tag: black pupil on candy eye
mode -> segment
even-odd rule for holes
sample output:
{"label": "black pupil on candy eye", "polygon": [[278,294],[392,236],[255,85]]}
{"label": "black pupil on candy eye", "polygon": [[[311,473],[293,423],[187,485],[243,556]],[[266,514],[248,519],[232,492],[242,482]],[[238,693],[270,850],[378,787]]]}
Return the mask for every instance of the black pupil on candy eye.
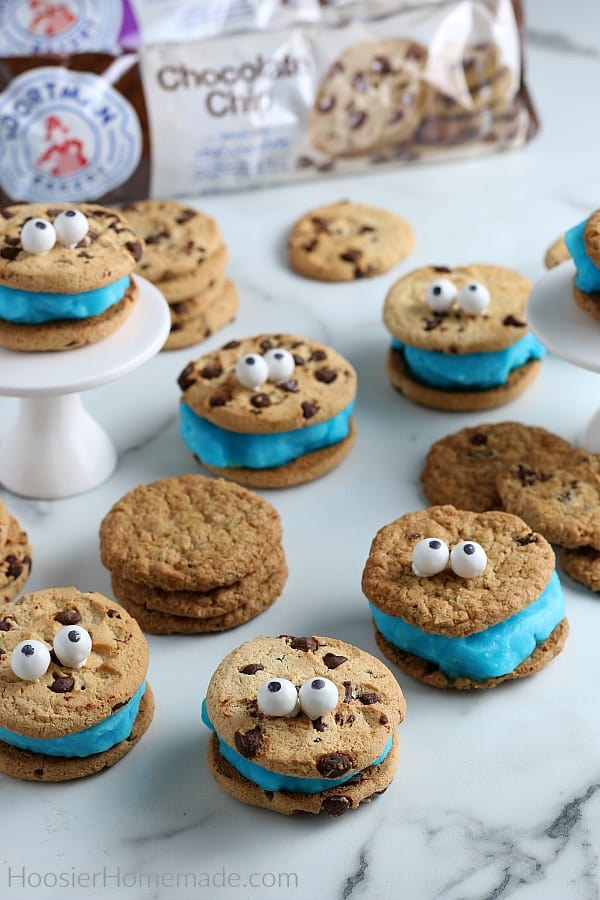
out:
{"label": "black pupil on candy eye", "polygon": [[274,355],[275,359],[279,360],[283,359],[283,354],[281,353],[277,353],[275,354]]}
{"label": "black pupil on candy eye", "polygon": [[321,679],[314,679],[311,683],[311,687],[316,690],[319,690],[325,687],[325,682]]}
{"label": "black pupil on candy eye", "polygon": [[429,542],[429,548],[433,550],[439,550],[441,546],[441,542],[437,540],[433,540]]}
{"label": "black pupil on candy eye", "polygon": [[438,285],[433,288],[433,293],[435,296],[439,296],[442,292],[442,288]]}
{"label": "black pupil on candy eye", "polygon": [[252,358],[247,358],[246,360],[246,364],[252,366],[255,364],[255,360]]}
{"label": "black pupil on candy eye", "polygon": [[68,637],[69,641],[76,643],[80,641],[81,636],[79,632],[75,630],[71,630],[73,631],[68,632]]}
{"label": "black pupil on candy eye", "polygon": [[47,224],[46,223],[42,221],[39,221],[35,223],[37,228],[41,230],[45,230],[47,226]]}
{"label": "black pupil on candy eye", "polygon": [[65,212],[65,216],[72,217],[76,215],[76,211],[74,210],[68,210]]}
{"label": "black pupil on candy eye", "polygon": [[474,292],[475,291],[477,290],[477,285],[475,284],[470,284],[468,287],[469,290]]}
{"label": "black pupil on candy eye", "polygon": [[268,690],[271,692],[275,693],[280,691],[281,689],[281,683],[277,681],[271,681],[268,685]]}
{"label": "black pupil on candy eye", "polygon": [[28,657],[34,655],[34,648],[31,644],[27,644],[23,646],[21,650],[22,654]]}
{"label": "black pupil on candy eye", "polygon": [[471,555],[475,553],[475,548],[474,544],[466,543],[463,548],[463,552],[467,555]]}

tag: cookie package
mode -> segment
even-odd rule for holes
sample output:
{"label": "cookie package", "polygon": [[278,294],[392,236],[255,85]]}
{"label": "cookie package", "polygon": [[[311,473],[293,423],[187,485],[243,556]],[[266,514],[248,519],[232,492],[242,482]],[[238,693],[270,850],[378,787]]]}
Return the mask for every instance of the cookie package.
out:
{"label": "cookie package", "polygon": [[0,117],[3,123],[3,156],[0,171],[0,205],[20,200],[97,200],[112,203],[151,197],[176,197],[424,162],[474,156],[520,146],[536,134],[537,120],[524,79],[523,13],[520,0],[484,0],[408,3],[399,0],[275,3],[265,0],[214,4],[183,2],[163,8],[150,0],[108,0],[95,11],[93,23],[81,7],[12,0],[0,5],[0,52],[4,60],[0,81]]}

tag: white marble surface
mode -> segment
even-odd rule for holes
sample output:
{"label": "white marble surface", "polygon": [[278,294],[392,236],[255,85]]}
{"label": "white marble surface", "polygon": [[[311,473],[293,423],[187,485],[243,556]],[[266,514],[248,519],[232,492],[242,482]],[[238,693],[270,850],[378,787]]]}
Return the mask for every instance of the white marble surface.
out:
{"label": "white marble surface", "polygon": [[[596,898],[600,891],[600,721],[598,714],[600,599],[564,579],[572,632],[564,653],[536,678],[476,696],[441,694],[401,677],[408,703],[400,768],[392,787],[378,801],[340,819],[283,818],[235,803],[208,777],[203,757],[207,734],[200,721],[200,704],[211,672],[227,650],[258,633],[316,633],[336,635],[377,654],[359,579],[372,537],[380,525],[423,504],[417,477],[430,442],[465,425],[509,418],[549,428],[574,441],[598,405],[598,376],[552,356],[545,361],[539,380],[517,402],[484,415],[450,415],[413,406],[387,385],[383,361],[388,339],[379,318],[386,289],[403,270],[425,263],[498,262],[538,278],[545,246],[597,204],[599,50],[600,10],[594,0],[572,0],[563,19],[560,0],[530,2],[530,81],[544,130],[525,151],[469,162],[204,199],[201,206],[217,216],[231,251],[230,276],[239,286],[243,305],[238,320],[209,343],[263,330],[291,329],[332,343],[359,368],[358,443],[345,463],[322,482],[268,495],[283,517],[290,576],[281,599],[260,618],[224,635],[151,639],[151,680],[157,701],[156,721],[135,751],[103,776],[67,785],[31,785],[0,777],[0,807],[3,811],[0,896],[36,898],[324,898],[442,900]],[[88,392],[85,403],[116,441],[120,452],[119,468],[105,485],[81,497],[55,502],[26,500],[1,491],[0,495],[29,532],[35,555],[30,590],[65,583],[109,593],[109,579],[98,558],[97,527],[110,505],[136,483],[195,469],[178,435],[176,376],[194,353],[186,350],[159,356],[119,382]],[[310,205],[344,197],[358,198],[398,210],[414,222],[419,244],[411,260],[385,276],[348,285],[323,285],[298,278],[286,269],[284,251],[287,226]],[[0,436],[14,413],[16,400],[1,399]],[[51,886],[57,874],[79,879],[79,886]],[[203,873],[215,880],[204,887]]]}

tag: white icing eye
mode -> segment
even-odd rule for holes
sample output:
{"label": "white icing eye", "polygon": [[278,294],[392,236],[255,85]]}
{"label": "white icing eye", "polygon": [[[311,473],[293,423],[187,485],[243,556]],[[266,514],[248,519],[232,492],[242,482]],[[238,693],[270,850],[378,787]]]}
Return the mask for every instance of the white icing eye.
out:
{"label": "white icing eye", "polygon": [[460,577],[465,578],[469,578],[481,575],[484,572],[487,565],[487,556],[481,545],[473,541],[462,541],[453,548],[450,555],[450,565],[453,571]]}
{"label": "white icing eye", "polygon": [[32,639],[26,639],[17,644],[11,654],[11,669],[18,678],[29,681],[37,681],[48,670],[51,660],[50,653],[46,645],[40,641]]}
{"label": "white icing eye", "polygon": [[87,660],[92,648],[92,643],[90,635],[85,628],[77,625],[66,625],[58,631],[54,638],[53,645],[55,653],[62,665],[74,668],[81,668]]}
{"label": "white icing eye", "polygon": [[277,382],[286,380],[291,376],[295,368],[294,358],[290,352],[281,348],[274,348],[269,350],[265,353],[264,357],[268,370],[268,377],[269,381]]}
{"label": "white icing eye", "polygon": [[475,315],[481,314],[485,310],[489,303],[490,299],[489,291],[486,286],[480,283],[473,282],[463,286],[460,290],[458,297],[458,303],[461,309],[468,314]]}
{"label": "white icing eye", "polygon": [[450,309],[457,296],[457,289],[454,283],[447,279],[438,279],[430,284],[427,289],[426,300],[429,307],[433,312],[444,312]]}
{"label": "white icing eye", "polygon": [[56,242],[56,232],[54,226],[47,220],[40,218],[34,218],[28,220],[23,226],[20,234],[22,249],[29,253],[40,255],[47,252],[53,248]]}
{"label": "white icing eye", "polygon": [[89,229],[89,225],[87,217],[77,209],[70,209],[60,213],[54,221],[54,226],[58,241],[63,245],[72,249],[85,237]]}
{"label": "white icing eye", "polygon": [[258,390],[268,377],[268,371],[267,364],[262,356],[258,354],[247,354],[238,361],[236,368],[236,377],[240,384],[253,390]]}
{"label": "white icing eye", "polygon": [[338,700],[338,688],[331,680],[321,677],[311,677],[304,682],[299,691],[299,698],[302,711],[312,720],[333,710],[337,706]]}
{"label": "white icing eye", "polygon": [[414,574],[420,577],[429,577],[438,574],[446,568],[450,554],[447,546],[444,541],[433,537],[428,537],[419,541],[413,549],[412,558],[412,567]]}
{"label": "white icing eye", "polygon": [[297,690],[292,682],[283,678],[272,678],[260,685],[257,696],[258,709],[267,716],[282,717],[289,717],[296,716],[300,709]]}

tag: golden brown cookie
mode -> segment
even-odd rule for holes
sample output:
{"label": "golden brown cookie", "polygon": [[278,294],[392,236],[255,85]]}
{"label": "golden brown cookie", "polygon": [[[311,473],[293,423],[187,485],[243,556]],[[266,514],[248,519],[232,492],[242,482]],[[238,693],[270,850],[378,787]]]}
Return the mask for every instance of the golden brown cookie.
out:
{"label": "golden brown cookie", "polygon": [[502,502],[496,490],[496,478],[501,471],[515,462],[533,455],[537,458],[555,461],[560,455],[571,452],[573,448],[567,441],[542,428],[511,421],[498,423],[486,423],[462,429],[435,442],[430,449],[420,478],[424,494],[432,504],[450,504],[460,509],[466,509],[478,512],[502,508]]}
{"label": "golden brown cookie", "polygon": [[239,309],[239,296],[236,288],[230,281],[226,281],[220,293],[202,310],[185,318],[179,317],[178,321],[172,322],[171,329],[163,348],[165,350],[172,350],[181,349],[199,343],[232,321]]}
{"label": "golden brown cookie", "polygon": [[565,243],[564,235],[560,235],[548,248],[544,257],[544,263],[546,268],[549,269],[553,268],[572,257]]}
{"label": "golden brown cookie", "polygon": [[497,475],[497,490],[505,509],[525,519],[532,528],[541,532],[550,541],[563,547],[572,548],[588,546],[600,550],[600,455],[574,450],[570,453],[554,460],[539,460],[532,456],[512,465]]}
{"label": "golden brown cookie", "polygon": [[591,547],[579,547],[574,549],[560,548],[559,559],[563,572],[576,581],[581,583],[593,591],[600,592],[600,551]]}
{"label": "golden brown cookie", "polygon": [[[218,782],[238,800],[289,814],[295,811],[326,812],[337,815],[386,788],[394,773],[395,765],[386,765],[387,755],[392,752],[391,763],[395,763],[394,734],[405,713],[405,700],[395,679],[385,665],[359,648],[332,638],[281,636],[277,638],[259,637],[237,648],[221,662],[208,684],[204,717],[220,740],[209,747],[209,764]],[[267,770],[278,781],[272,792],[251,780],[253,763]],[[279,689],[290,710],[282,714],[271,709],[270,697],[276,694],[279,703]],[[288,778],[319,779],[303,792],[301,782],[285,782]],[[344,777],[344,784],[329,789],[328,782]],[[233,770],[224,765],[223,755]]]}
{"label": "golden brown cookie", "polygon": [[182,300],[171,302],[169,304],[169,311],[172,324],[182,323],[205,310],[222,294],[226,282],[224,278],[220,278],[211,282],[208,288],[197,295],[190,296]]}
{"label": "golden brown cookie", "polygon": [[577,306],[594,318],[600,321],[600,292],[598,291],[588,293],[581,290],[573,283],[572,288],[572,294]]}
{"label": "golden brown cookie", "polygon": [[[27,535],[13,517],[9,517],[9,521],[6,539],[0,549],[0,601],[8,602],[14,599],[20,592],[29,577],[32,566],[32,549],[29,543]],[[0,631],[4,630],[0,621]]]}
{"label": "golden brown cookie", "polygon": [[329,281],[348,281],[377,275],[388,270],[407,255],[414,247],[414,237],[412,228],[408,222],[396,214],[376,207],[345,201],[311,210],[300,218],[293,227],[288,240],[289,260],[291,267],[300,274],[312,278]]}
{"label": "golden brown cookie", "polygon": [[223,243],[215,251],[205,258],[190,272],[174,277],[162,279],[155,283],[170,304],[184,301],[190,297],[199,295],[207,291],[213,286],[213,282],[223,282],[224,274],[228,259],[228,251]]}
{"label": "golden brown cookie", "polygon": [[0,499],[0,549],[7,539],[10,522],[12,518],[5,504]]}

